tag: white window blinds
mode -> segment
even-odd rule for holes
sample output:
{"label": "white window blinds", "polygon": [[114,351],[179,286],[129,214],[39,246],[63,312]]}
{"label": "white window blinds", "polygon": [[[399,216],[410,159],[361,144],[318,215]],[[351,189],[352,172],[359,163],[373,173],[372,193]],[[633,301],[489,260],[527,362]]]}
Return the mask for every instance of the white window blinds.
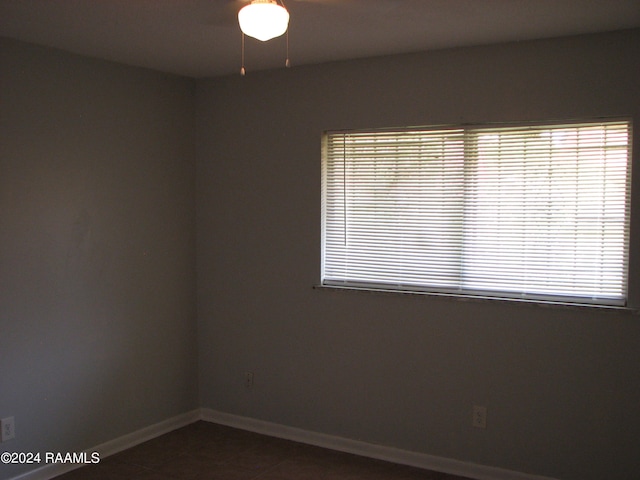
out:
{"label": "white window blinds", "polygon": [[404,290],[441,292],[621,305],[626,299],[630,185],[630,124],[625,120],[592,123],[490,127],[433,128],[373,131],[333,132],[325,134],[323,148],[323,233],[322,284]]}

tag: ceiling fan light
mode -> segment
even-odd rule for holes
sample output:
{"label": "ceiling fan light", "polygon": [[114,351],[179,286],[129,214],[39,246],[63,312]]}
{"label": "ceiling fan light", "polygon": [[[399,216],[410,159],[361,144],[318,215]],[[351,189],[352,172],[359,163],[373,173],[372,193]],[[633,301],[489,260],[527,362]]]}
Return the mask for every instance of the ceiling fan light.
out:
{"label": "ceiling fan light", "polygon": [[285,8],[279,5],[273,0],[253,0],[251,4],[247,5],[240,10],[238,14],[238,19],[241,30],[246,35],[262,41],[266,41],[284,34],[288,28],[289,14]]}

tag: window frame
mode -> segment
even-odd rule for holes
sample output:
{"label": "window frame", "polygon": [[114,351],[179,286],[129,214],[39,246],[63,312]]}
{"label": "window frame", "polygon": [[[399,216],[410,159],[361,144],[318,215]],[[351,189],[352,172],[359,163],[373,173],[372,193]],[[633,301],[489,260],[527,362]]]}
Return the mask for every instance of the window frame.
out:
{"label": "window frame", "polygon": [[[546,304],[579,305],[610,308],[628,308],[630,279],[629,260],[631,245],[630,231],[631,227],[631,190],[633,155],[633,123],[631,117],[602,117],[576,120],[520,122],[484,124],[439,125],[419,127],[331,130],[322,133],[322,162],[321,275],[319,287],[411,294],[442,295],[469,299],[476,298],[512,301],[521,301]],[[516,293],[499,290],[464,289],[460,281],[457,288],[442,288],[431,285],[397,285],[375,282],[327,279],[325,274],[327,245],[326,209],[327,205],[327,143],[330,135],[348,135],[361,133],[374,135],[398,132],[427,131],[453,131],[462,130],[465,137],[471,131],[503,129],[569,127],[577,125],[600,125],[626,122],[627,137],[625,202],[624,209],[625,224],[623,261],[624,265],[623,279],[624,297],[619,300],[591,298],[587,296],[546,293]],[[465,152],[463,161],[465,172],[470,161],[467,154],[468,140],[465,138],[464,145]],[[462,239],[462,249],[466,248]],[[466,172],[464,181],[468,182]]]}

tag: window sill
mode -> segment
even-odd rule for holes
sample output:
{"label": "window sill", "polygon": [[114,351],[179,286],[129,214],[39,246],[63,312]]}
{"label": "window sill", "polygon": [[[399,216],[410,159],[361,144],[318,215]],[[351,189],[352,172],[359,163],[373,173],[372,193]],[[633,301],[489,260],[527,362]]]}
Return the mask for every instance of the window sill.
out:
{"label": "window sill", "polygon": [[317,284],[312,287],[317,290],[324,290],[330,292],[354,292],[362,294],[419,297],[432,297],[449,299],[462,302],[492,303],[519,304],[537,307],[550,308],[584,310],[584,309],[601,311],[611,313],[623,313],[635,315],[640,314],[640,310],[633,307],[594,304],[551,301],[502,297],[495,297],[475,295],[432,292],[423,292],[369,288],[349,286],[322,285]]}

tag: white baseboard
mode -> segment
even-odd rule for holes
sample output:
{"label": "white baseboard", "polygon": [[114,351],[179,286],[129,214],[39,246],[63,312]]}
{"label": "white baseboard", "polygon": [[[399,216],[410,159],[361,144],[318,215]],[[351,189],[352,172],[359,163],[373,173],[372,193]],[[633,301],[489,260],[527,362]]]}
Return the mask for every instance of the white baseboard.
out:
{"label": "white baseboard", "polygon": [[[267,435],[376,459],[481,480],[557,480],[552,478],[529,474],[452,459],[399,449],[306,430],[274,423],[203,408],[179,415],[91,448],[84,450],[88,453],[98,452],[102,459],[119,452],[199,420],[215,423]],[[80,467],[76,464],[50,464],[15,477],[9,480],[48,480]]]}
{"label": "white baseboard", "polygon": [[207,409],[201,409],[201,419],[207,421],[271,436],[313,445],[339,451],[429,470],[467,477],[479,480],[556,480],[551,478],[482,465],[379,445],[349,439],[305,430],[260,420]]}
{"label": "white baseboard", "polygon": [[[101,460],[102,459],[174,430],[190,424],[201,419],[201,411],[198,409],[168,419],[158,423],[141,429],[85,450],[89,455],[93,452],[98,452]],[[25,473],[9,480],[48,480],[83,466],[82,464],[50,464]]]}

